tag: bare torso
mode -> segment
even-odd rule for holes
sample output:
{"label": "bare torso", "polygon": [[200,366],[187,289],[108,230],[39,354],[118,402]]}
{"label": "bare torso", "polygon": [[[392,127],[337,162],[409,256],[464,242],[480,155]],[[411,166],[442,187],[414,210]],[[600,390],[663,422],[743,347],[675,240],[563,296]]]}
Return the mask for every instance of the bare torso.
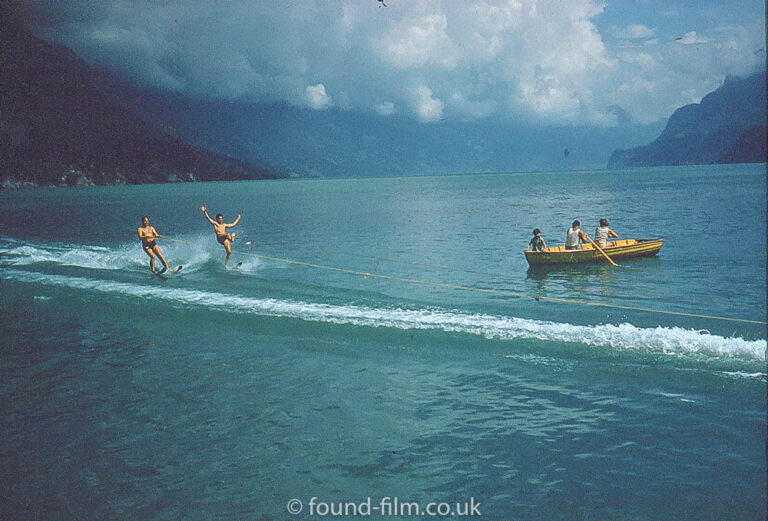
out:
{"label": "bare torso", "polygon": [[225,236],[227,235],[226,228],[227,225],[223,223],[213,223],[212,225],[217,236]]}
{"label": "bare torso", "polygon": [[137,228],[138,235],[142,242],[142,247],[151,247],[155,245],[155,238],[159,237],[159,235],[156,231],[153,226],[145,226]]}

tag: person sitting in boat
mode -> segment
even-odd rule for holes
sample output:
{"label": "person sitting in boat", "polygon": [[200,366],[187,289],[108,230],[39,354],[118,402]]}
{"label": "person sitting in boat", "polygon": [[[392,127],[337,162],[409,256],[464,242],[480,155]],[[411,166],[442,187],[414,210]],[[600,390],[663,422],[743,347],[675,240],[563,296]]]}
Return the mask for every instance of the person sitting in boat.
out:
{"label": "person sitting in boat", "polygon": [[537,228],[533,230],[534,237],[530,241],[525,251],[543,251],[547,249],[546,243],[541,236],[541,231]]}
{"label": "person sitting in boat", "polygon": [[586,243],[588,240],[585,232],[580,229],[580,223],[578,220],[574,220],[571,228],[567,230],[566,240],[565,245],[566,250],[572,250],[581,248],[581,243]]}
{"label": "person sitting in boat", "polygon": [[608,227],[609,223],[607,219],[601,218],[599,221],[599,227],[596,228],[595,233],[595,242],[602,248],[608,246],[607,241],[609,237],[615,238],[619,237],[615,232]]}

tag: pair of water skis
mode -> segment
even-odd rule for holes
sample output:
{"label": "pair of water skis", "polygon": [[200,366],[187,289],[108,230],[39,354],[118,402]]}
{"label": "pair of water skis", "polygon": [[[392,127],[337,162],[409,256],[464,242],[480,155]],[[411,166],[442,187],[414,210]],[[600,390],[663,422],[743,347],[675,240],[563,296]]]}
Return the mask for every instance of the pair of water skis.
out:
{"label": "pair of water skis", "polygon": [[[177,274],[183,269],[183,265],[179,265],[179,266],[169,271],[165,268],[153,274],[156,277],[163,279],[167,279],[169,277],[166,275]],[[240,268],[244,262],[240,261],[242,262],[238,262],[234,269]]]}
{"label": "pair of water skis", "polygon": [[167,279],[168,278],[166,274],[176,274],[182,270],[184,265],[180,265],[169,272],[167,268],[164,268],[159,271],[155,273],[153,273],[153,276],[163,279]]}

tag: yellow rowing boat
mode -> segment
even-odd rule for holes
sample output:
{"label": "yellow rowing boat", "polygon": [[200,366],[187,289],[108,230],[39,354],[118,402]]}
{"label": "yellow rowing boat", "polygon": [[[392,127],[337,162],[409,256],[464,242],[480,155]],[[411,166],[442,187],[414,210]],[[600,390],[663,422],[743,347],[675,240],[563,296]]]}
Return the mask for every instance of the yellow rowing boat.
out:
{"label": "yellow rowing boat", "polygon": [[[607,263],[605,257],[591,244],[583,244],[579,249],[571,250],[566,250],[564,246],[549,248],[544,251],[524,251],[527,262],[532,266],[563,264],[592,263]],[[613,260],[618,260],[637,257],[656,256],[663,245],[663,239],[625,239],[611,242],[601,249]]]}

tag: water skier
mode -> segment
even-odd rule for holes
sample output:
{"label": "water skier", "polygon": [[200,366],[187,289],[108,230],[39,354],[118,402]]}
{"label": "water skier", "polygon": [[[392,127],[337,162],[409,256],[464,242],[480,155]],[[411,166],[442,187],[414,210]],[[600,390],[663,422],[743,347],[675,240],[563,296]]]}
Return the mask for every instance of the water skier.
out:
{"label": "water skier", "polygon": [[226,267],[228,263],[231,255],[231,244],[235,239],[236,233],[227,233],[226,229],[236,226],[242,217],[239,213],[234,222],[227,224],[223,223],[223,214],[217,214],[215,222],[207,213],[207,209],[204,205],[199,208],[204,214],[206,218],[213,226],[216,236],[218,242],[223,245],[227,253],[225,263]]}
{"label": "water skier", "polygon": [[165,272],[169,267],[160,249],[155,240],[156,238],[160,237],[159,233],[149,223],[149,218],[146,216],[142,216],[142,226],[137,229],[138,238],[142,243],[142,247],[150,258],[150,267],[153,274],[155,273],[155,257],[157,256],[161,261],[164,267],[160,272],[161,273]]}

